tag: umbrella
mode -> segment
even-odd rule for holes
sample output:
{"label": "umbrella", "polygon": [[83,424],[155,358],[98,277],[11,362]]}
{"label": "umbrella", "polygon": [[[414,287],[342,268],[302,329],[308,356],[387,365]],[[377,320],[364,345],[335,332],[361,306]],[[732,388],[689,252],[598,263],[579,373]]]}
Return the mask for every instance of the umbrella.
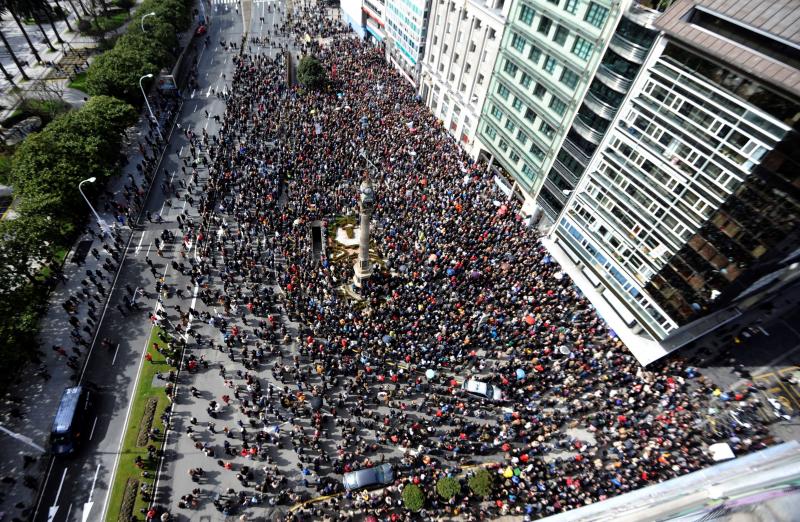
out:
{"label": "umbrella", "polygon": [[535,322],[535,318],[531,315],[527,315],[524,319],[527,324],[529,325],[533,325]]}
{"label": "umbrella", "polygon": [[436,373],[433,369],[428,369],[425,374],[426,378],[428,379],[432,379],[435,377]]}
{"label": "umbrella", "polygon": [[518,368],[516,371],[516,376],[518,380],[521,380],[525,378],[526,374],[526,373],[522,368]]}
{"label": "umbrella", "polygon": [[504,443],[501,447],[501,449],[505,452],[509,451],[511,448],[511,447],[508,443]]}
{"label": "umbrella", "polygon": [[315,396],[310,399],[309,404],[311,406],[312,410],[317,411],[322,407],[322,398],[317,396]]}
{"label": "umbrella", "polygon": [[392,337],[388,335],[384,335],[382,338],[382,340],[385,344],[389,345],[392,341]]}

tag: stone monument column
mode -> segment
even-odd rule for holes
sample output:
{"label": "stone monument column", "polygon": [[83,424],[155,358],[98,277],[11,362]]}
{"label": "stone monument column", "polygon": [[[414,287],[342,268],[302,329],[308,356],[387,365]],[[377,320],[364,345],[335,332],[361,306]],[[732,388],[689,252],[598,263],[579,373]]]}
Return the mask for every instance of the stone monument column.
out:
{"label": "stone monument column", "polygon": [[369,278],[372,274],[372,265],[369,256],[370,232],[370,222],[375,206],[375,193],[371,182],[368,178],[362,182],[359,189],[360,219],[359,244],[359,252],[358,259],[354,267],[354,276],[353,281],[355,286],[360,288],[363,281]]}

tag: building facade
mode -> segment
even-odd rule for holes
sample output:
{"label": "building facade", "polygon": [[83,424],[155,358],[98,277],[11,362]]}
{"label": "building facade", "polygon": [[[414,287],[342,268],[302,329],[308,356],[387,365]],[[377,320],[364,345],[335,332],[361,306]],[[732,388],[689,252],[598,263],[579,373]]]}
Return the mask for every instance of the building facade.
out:
{"label": "building facade", "polygon": [[426,49],[422,64],[419,85],[419,94],[423,101],[442,122],[444,126],[474,159],[481,147],[477,135],[477,129],[481,108],[484,102],[497,55],[510,2],[501,0],[473,0],[463,3],[446,0],[432,0]]}
{"label": "building facade", "polygon": [[655,22],[661,33],[547,240],[548,247],[638,359],[646,364],[723,326],[742,313],[743,298],[778,281],[795,281],[792,271],[800,251],[800,61],[800,25],[787,23],[797,11],[789,0],[766,4],[756,1],[678,0]]}
{"label": "building facade", "polygon": [[[601,141],[638,73],[658,33],[653,24],[661,12],[633,2],[625,9],[584,98],[538,194],[535,205],[542,211],[546,224],[554,223]],[[666,7],[667,2],[660,2],[659,6]]]}
{"label": "building facade", "polygon": [[416,85],[419,77],[422,59],[425,48],[430,0],[387,0],[385,11],[386,32],[388,37],[388,55],[391,62],[402,71],[410,81]]}
{"label": "building facade", "polygon": [[535,198],[578,111],[625,6],[614,0],[513,0],[481,116],[478,135],[485,148],[483,154],[520,188],[525,196]]}

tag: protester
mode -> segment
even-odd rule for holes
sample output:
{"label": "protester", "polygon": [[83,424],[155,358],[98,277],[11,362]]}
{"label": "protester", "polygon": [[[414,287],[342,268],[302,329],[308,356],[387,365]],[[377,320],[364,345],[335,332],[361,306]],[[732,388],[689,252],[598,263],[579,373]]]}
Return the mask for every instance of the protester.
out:
{"label": "protester", "polygon": [[[295,510],[287,519],[408,518],[399,496],[405,483],[417,483],[426,494],[428,514],[440,510],[472,521],[511,513],[536,518],[578,507],[708,466],[707,444],[720,440],[705,427],[703,413],[715,400],[714,387],[678,358],[646,371],[640,366],[551,257],[520,214],[519,205],[499,193],[487,168],[470,160],[416,96],[411,86],[383,59],[383,51],[348,35],[346,28],[326,18],[324,8],[313,3],[236,53],[236,73],[219,96],[227,103],[218,133],[184,128],[191,146],[184,163],[191,180],[183,197],[202,214],[199,224],[184,215],[179,221],[181,262],[175,268],[200,286],[199,297],[209,311],[192,310],[193,317],[218,331],[220,345],[202,339],[180,308],[179,323],[164,323],[169,331],[194,335],[196,343],[225,352],[229,361],[219,366],[220,380],[230,391],[207,403],[206,416],[191,421],[208,429],[186,431],[221,470],[236,477],[243,489],[215,497],[214,506],[227,516],[256,504],[292,504],[311,497],[341,492],[341,474],[391,461],[399,477],[395,484],[371,494],[352,493]],[[359,183],[369,175],[379,198],[373,218],[372,246],[379,260],[358,301],[343,287],[351,282],[353,258],[336,259],[336,248],[315,256],[308,224],[357,213]],[[287,38],[315,53],[330,75],[330,85],[321,93],[287,85],[286,54],[265,52],[283,46]],[[470,494],[445,503],[435,492],[436,480],[447,475],[461,476],[460,465],[473,462],[492,463],[495,488],[483,503]],[[467,399],[459,390],[460,383],[474,375],[503,391],[508,401],[497,404]],[[744,436],[743,427],[730,428],[726,436],[739,454],[770,443],[766,429],[757,425]],[[294,451],[298,469],[279,468],[274,461],[282,451]],[[201,371],[193,354],[185,367]],[[194,245],[198,258],[184,255]],[[218,431],[213,420],[229,423]],[[182,503],[190,510],[195,496]]]}

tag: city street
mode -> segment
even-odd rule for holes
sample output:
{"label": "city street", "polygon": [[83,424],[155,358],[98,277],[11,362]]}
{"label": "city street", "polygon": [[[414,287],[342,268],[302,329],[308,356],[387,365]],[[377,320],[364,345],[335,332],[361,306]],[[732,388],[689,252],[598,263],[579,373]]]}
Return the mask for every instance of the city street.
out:
{"label": "city street", "polygon": [[[74,458],[55,459],[48,470],[45,490],[38,505],[35,520],[68,521],[97,520],[104,511],[127,417],[136,377],[152,328],[145,311],[133,316],[123,317],[114,305],[122,301],[126,286],[144,289],[153,296],[154,280],[145,261],[148,256],[161,264],[159,269],[169,284],[184,284],[169,268],[169,261],[177,257],[177,251],[166,251],[164,259],[157,259],[153,241],[166,229],[181,235],[176,226],[175,216],[185,210],[191,217],[191,208],[186,208],[185,201],[165,196],[158,187],[165,180],[164,168],[175,182],[188,177],[181,174],[182,158],[188,154],[187,138],[179,128],[168,129],[171,138],[145,210],[163,216],[164,224],[148,223],[145,219],[143,229],[133,231],[115,286],[111,290],[110,305],[106,311],[97,340],[84,372],[84,381],[98,386],[100,399],[89,444]],[[223,90],[225,83],[221,76],[232,72],[231,52],[223,50],[218,40],[239,41],[242,33],[242,18],[232,7],[216,7],[209,30],[210,45],[202,51],[198,67],[198,76],[202,89],[185,96],[178,124],[213,130],[216,123],[213,118],[205,118],[205,110],[211,115],[220,114],[224,109],[224,105],[209,89]],[[113,352],[103,350],[98,341],[106,337],[113,340],[115,345]],[[152,310],[155,299],[140,299],[142,310]]]}

